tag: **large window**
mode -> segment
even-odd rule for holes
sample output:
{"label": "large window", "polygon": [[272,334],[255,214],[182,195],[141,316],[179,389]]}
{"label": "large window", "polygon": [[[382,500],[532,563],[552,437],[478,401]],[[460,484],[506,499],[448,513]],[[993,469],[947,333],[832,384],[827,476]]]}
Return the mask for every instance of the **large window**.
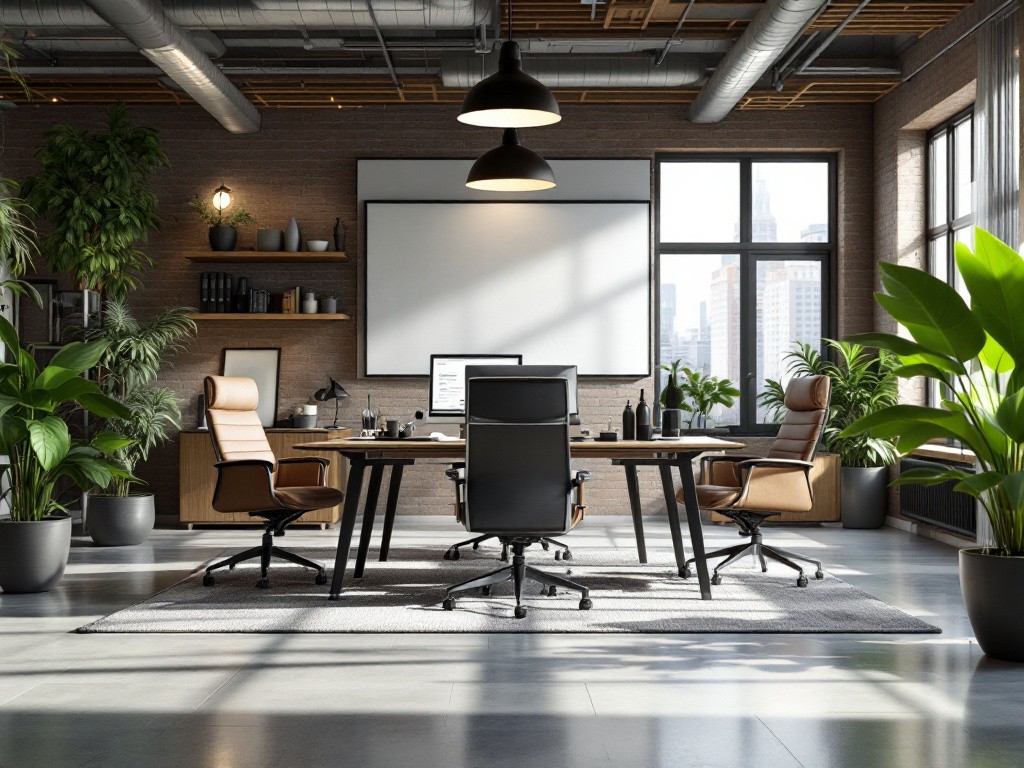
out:
{"label": "large window", "polygon": [[966,292],[955,266],[954,256],[955,244],[962,241],[973,247],[974,204],[973,111],[968,109],[928,133],[927,184],[927,230],[929,271],[951,284],[961,293]]}
{"label": "large window", "polygon": [[656,202],[659,347],[657,351],[659,364],[681,359],[683,364],[732,381],[743,394],[733,409],[718,408],[710,415],[715,425],[751,426],[766,420],[756,401],[767,379],[785,380],[785,356],[797,341],[819,348],[834,326],[831,300],[836,248],[835,158],[828,155],[724,155],[688,154],[658,156]]}

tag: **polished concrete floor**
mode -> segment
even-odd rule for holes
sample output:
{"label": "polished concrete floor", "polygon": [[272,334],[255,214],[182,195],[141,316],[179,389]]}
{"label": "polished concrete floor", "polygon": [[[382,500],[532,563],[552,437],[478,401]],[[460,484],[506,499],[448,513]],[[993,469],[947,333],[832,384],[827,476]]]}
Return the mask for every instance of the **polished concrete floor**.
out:
{"label": "polished concrete floor", "polygon": [[[208,558],[255,543],[256,530],[160,531],[138,548],[102,549],[76,539],[66,579],[54,593],[32,596],[0,595],[0,768],[97,768],[161,766],[212,768],[355,766],[554,766],[622,766],[893,767],[1024,766],[1024,666],[987,661],[973,640],[959,594],[955,549],[893,529],[786,528],[769,530],[769,539],[784,547],[818,553],[833,574],[942,628],[941,635],[664,635],[77,635],[74,628],[171,585]],[[449,544],[465,533],[449,519],[402,518],[394,544]],[[631,528],[624,518],[597,518],[573,533],[575,548],[598,544],[632,548]],[[330,541],[334,532],[297,531],[286,540],[293,547]],[[648,546],[670,548],[666,527],[650,520]],[[736,542],[733,528],[708,527],[711,546]]]}

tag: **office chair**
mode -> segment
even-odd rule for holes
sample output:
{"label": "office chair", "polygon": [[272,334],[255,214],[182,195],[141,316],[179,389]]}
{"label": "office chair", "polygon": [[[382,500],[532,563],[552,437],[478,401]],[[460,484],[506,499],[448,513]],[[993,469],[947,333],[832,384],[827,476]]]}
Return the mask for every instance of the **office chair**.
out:
{"label": "office chair", "polygon": [[273,545],[273,536],[284,536],[286,527],[309,511],[334,506],[343,500],[343,491],[325,485],[325,471],[330,461],[316,457],[275,459],[257,413],[258,391],[254,380],[241,377],[208,376],[204,383],[207,406],[207,420],[217,459],[218,476],[212,504],[216,511],[227,514],[244,512],[264,520],[265,529],[260,546],[246,550],[208,567],[203,578],[203,586],[213,586],[213,571],[225,567],[233,569],[237,563],[259,557],[261,566],[258,588],[269,588],[268,570],[273,557],[316,570],[315,584],[325,584],[327,579],[324,566]]}
{"label": "office chair", "polygon": [[514,617],[524,618],[527,612],[521,601],[523,582],[528,579],[546,586],[545,594],[556,595],[558,587],[581,592],[580,610],[592,608],[588,588],[559,576],[551,575],[526,564],[525,549],[547,537],[568,533],[584,517],[583,486],[590,473],[570,470],[568,395],[565,378],[488,377],[470,379],[467,385],[466,467],[448,469],[446,475],[456,483],[456,514],[468,531],[494,536],[512,552],[512,564],[447,589],[443,609],[454,610],[456,603],[455,595],[479,588],[487,596],[492,585],[513,580],[516,604]]}
{"label": "office chair", "polygon": [[[750,542],[707,553],[706,558],[726,557],[714,569],[711,584],[721,584],[720,571],[749,552],[758,558],[763,572],[767,571],[766,556],[799,572],[797,586],[806,587],[808,582],[802,567],[793,561],[798,560],[816,565],[816,579],[824,578],[821,562],[764,543],[760,526],[766,519],[783,512],[805,513],[811,510],[813,495],[809,475],[817,445],[827,419],[831,380],[826,375],[790,379],[785,392],[786,414],[777,437],[766,457],[731,455],[715,455],[702,457],[700,481],[696,488],[699,506],[703,510],[712,510],[729,518],[740,527],[739,535],[752,537]],[[684,565],[684,577],[689,576],[692,557]]]}

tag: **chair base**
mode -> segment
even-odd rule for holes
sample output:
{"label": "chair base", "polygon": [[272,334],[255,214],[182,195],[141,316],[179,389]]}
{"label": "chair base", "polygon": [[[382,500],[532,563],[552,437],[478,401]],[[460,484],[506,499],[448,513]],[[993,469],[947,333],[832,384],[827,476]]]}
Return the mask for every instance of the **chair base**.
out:
{"label": "chair base", "polygon": [[[820,580],[824,578],[821,562],[783,549],[764,544],[761,531],[756,528],[740,533],[751,535],[751,542],[720,549],[706,554],[706,558],[726,557],[726,559],[715,566],[711,580],[712,585],[721,585],[721,577],[719,571],[727,567],[748,553],[757,558],[761,565],[762,573],[767,571],[766,558],[781,563],[798,572],[797,587],[807,587],[808,580],[804,573],[804,569],[794,561],[802,561],[816,566],[815,578]],[[685,562],[683,576],[687,577],[691,574],[690,565],[695,560],[691,558]]]}
{"label": "chair base", "polygon": [[[459,549],[471,545],[474,550],[478,549],[480,544],[490,539],[499,538],[495,535],[490,534],[480,536],[460,542],[451,546],[444,554],[443,559],[448,560],[458,560],[461,556]],[[572,553],[568,545],[553,538],[544,537],[539,540],[543,550],[548,551],[551,545],[557,547],[554,557],[555,560],[572,560]],[[508,563],[509,557],[508,545],[503,543],[500,560]]]}
{"label": "chair base", "polygon": [[[455,606],[455,595],[479,588],[485,596],[489,594],[492,585],[513,580],[516,605],[514,611],[515,618],[523,618],[527,615],[526,607],[521,604],[522,590],[524,583],[528,580],[540,583],[544,587],[542,594],[555,596],[558,587],[580,592],[581,598],[579,605],[580,610],[589,610],[592,606],[592,602],[589,598],[589,589],[568,579],[545,572],[531,566],[526,565],[525,548],[534,543],[544,543],[542,538],[511,538],[499,537],[505,549],[512,548],[512,564],[454,586],[447,588],[443,606],[445,610],[453,610]],[[562,546],[566,546],[553,540],[547,540]],[[492,538],[488,536],[479,539]]]}
{"label": "chair base", "polygon": [[274,535],[284,535],[284,527],[300,515],[295,515],[285,519],[268,520],[262,539],[261,546],[245,550],[206,568],[202,584],[208,587],[214,584],[213,571],[224,568],[233,569],[239,563],[253,559],[260,558],[260,577],[257,583],[257,588],[266,588],[270,587],[269,572],[271,560],[277,558],[316,571],[315,584],[322,585],[327,583],[325,566],[272,544]]}

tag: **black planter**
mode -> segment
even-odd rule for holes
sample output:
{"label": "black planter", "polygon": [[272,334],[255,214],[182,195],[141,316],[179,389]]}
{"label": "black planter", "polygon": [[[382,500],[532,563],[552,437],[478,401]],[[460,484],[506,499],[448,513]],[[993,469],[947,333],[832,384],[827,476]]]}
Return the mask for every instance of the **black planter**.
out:
{"label": "black planter", "polygon": [[209,229],[209,240],[212,251],[234,251],[237,241],[237,229],[234,227],[214,226]]}
{"label": "black planter", "polygon": [[679,436],[682,418],[682,413],[680,409],[666,409],[662,410],[661,419],[662,424],[661,429],[661,434],[666,437],[674,437]]}
{"label": "black planter", "polygon": [[970,622],[981,649],[990,657],[1013,662],[1024,662],[1024,557],[1008,557],[986,554],[980,549],[960,549],[959,556],[961,589]]}
{"label": "black planter", "polygon": [[841,520],[844,528],[863,529],[877,529],[884,525],[888,507],[888,467],[844,467],[840,469],[841,483]]}
{"label": "black planter", "polygon": [[60,512],[40,521],[26,522],[0,521],[0,587],[6,593],[35,593],[49,591],[59,583],[65,570],[69,555],[72,529],[72,521],[69,515]]}
{"label": "black planter", "polygon": [[90,535],[95,543],[101,546],[126,546],[140,544],[146,540],[152,531],[155,523],[155,507],[153,494],[149,493],[121,497],[90,494],[87,509],[87,527]]}

